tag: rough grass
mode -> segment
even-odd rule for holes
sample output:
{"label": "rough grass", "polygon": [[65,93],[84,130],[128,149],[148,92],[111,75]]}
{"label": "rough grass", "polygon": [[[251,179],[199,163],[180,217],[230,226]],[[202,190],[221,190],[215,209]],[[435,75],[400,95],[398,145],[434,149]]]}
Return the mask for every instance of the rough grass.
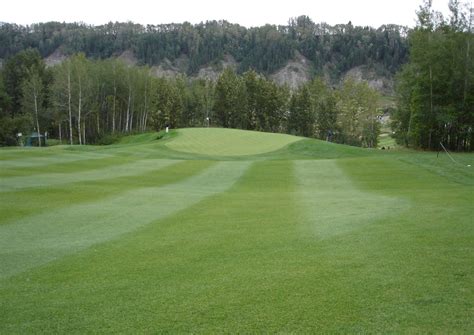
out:
{"label": "rough grass", "polygon": [[[158,140],[157,134],[134,136],[112,146],[76,148],[59,147],[36,150],[0,150],[0,157],[0,333],[322,333],[470,333],[474,327],[474,271],[473,180],[473,154],[453,155],[460,164],[455,164],[446,156],[429,153],[372,151],[305,139],[285,144],[286,137],[272,147],[263,133],[259,150],[257,133],[247,151],[244,144],[226,148],[224,157],[208,143],[209,152],[197,148],[195,140],[200,133],[209,142],[207,129],[195,130],[190,145],[196,153],[174,151],[171,146],[174,141],[183,141],[183,135],[171,133]],[[225,137],[239,136],[235,131],[217,130]]]}

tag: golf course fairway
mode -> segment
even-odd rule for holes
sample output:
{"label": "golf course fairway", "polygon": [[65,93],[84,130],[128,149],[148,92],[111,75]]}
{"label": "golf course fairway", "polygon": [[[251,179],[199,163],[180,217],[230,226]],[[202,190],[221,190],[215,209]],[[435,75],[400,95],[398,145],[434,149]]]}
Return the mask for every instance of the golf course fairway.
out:
{"label": "golf course fairway", "polygon": [[352,147],[299,137],[228,129],[196,128],[128,136],[109,146],[57,146],[42,148],[0,148],[0,334],[51,333],[452,333],[472,333],[474,326],[474,170],[474,154],[442,154],[404,150],[385,151]]}

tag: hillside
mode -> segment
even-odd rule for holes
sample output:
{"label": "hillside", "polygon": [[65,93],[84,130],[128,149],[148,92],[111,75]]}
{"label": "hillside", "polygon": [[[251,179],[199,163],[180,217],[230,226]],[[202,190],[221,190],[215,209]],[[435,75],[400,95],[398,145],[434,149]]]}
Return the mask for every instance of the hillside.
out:
{"label": "hillside", "polygon": [[227,66],[235,67],[240,73],[252,69],[272,77],[276,82],[295,87],[316,75],[324,76],[331,81],[336,82],[343,78],[346,72],[356,67],[369,65],[376,68],[379,76],[390,78],[407,60],[408,45],[406,40],[407,28],[390,25],[377,28],[365,27],[355,27],[350,23],[333,26],[313,23],[307,16],[301,16],[290,20],[287,26],[266,26],[249,28],[223,21],[214,21],[193,25],[188,23],[144,26],[132,23],[111,23],[101,26],[91,26],[86,24],[49,22],[25,26],[4,23],[0,24],[0,59],[5,59],[27,48],[36,48],[49,64],[55,64],[67,55],[82,52],[89,58],[100,59],[118,57],[135,64],[146,64],[152,67],[157,76],[173,76],[179,73],[185,73],[191,76],[215,78],[220,71]]}
{"label": "hillside", "polygon": [[[268,75],[269,78],[279,85],[283,86],[285,85],[294,90],[313,79],[315,75],[322,75],[326,81],[334,85],[338,85],[342,80],[350,78],[358,82],[367,82],[370,87],[376,90],[383,95],[393,95],[393,75],[387,72],[382,73],[377,73],[373,66],[361,65],[350,69],[339,77],[333,79],[327,68],[321,73],[316,74],[314,63],[302,55],[297,51],[295,51],[295,56],[286,63],[283,67]],[[183,54],[172,63],[169,59],[165,59],[157,65],[151,66],[151,72],[155,77],[175,78],[181,75],[186,75],[189,64],[189,58]],[[242,66],[231,55],[225,54],[223,59],[215,63],[202,66],[196,73],[191,74],[191,78],[204,79],[216,81],[226,68],[230,68],[236,70]],[[44,59],[46,64],[49,67],[62,63],[68,56],[59,49]],[[140,65],[139,61],[132,50],[127,50],[115,57],[130,66]]]}

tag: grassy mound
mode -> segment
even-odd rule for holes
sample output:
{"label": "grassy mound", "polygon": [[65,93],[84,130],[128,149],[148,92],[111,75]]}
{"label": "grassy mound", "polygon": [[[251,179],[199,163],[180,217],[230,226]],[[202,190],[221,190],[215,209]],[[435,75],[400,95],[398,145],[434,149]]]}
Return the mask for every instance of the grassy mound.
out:
{"label": "grassy mound", "polygon": [[200,154],[212,156],[234,156],[253,155],[265,153],[280,149],[287,145],[301,140],[303,138],[288,135],[239,130],[233,129],[211,128],[192,128],[188,129],[182,129],[177,131],[178,135],[176,138],[166,144],[168,148],[178,151],[189,153]]}

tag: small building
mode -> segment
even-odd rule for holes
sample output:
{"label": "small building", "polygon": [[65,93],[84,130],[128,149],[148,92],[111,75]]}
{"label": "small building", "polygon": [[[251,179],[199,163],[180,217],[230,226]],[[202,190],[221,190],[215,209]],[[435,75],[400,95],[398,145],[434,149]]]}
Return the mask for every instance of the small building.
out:
{"label": "small building", "polygon": [[46,136],[41,134],[37,132],[33,132],[28,136],[26,138],[26,142],[25,146],[30,146],[28,147],[35,146],[39,146],[39,141],[41,141],[41,146],[46,146]]}

